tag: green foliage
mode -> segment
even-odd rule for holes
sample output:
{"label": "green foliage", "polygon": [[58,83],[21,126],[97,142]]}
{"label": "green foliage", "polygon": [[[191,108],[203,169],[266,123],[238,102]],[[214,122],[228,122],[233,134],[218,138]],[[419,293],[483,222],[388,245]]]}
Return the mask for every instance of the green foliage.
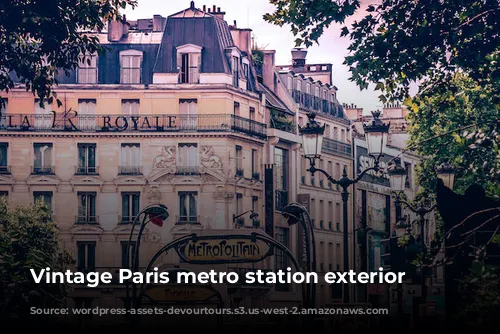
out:
{"label": "green foliage", "polygon": [[88,62],[88,57],[82,58],[82,55],[105,51],[100,45],[96,36],[81,34],[82,31],[95,31],[102,30],[108,20],[121,20],[119,10],[125,8],[129,5],[133,7],[137,4],[137,0],[102,0],[98,1],[62,0],[41,1],[23,0],[16,1],[2,1],[0,13],[0,92],[7,92],[14,87],[14,82],[8,72],[13,71],[24,85],[26,89],[39,97],[42,106],[46,99],[50,104],[55,99],[59,106],[61,103],[51,89],[57,84],[56,75],[60,72],[67,72],[77,66],[80,60]]}
{"label": "green foliage", "polygon": [[[29,307],[55,307],[64,297],[68,287],[64,284],[52,284],[48,285],[35,283],[29,269],[39,270],[48,267],[55,271],[62,270],[65,265],[72,263],[69,255],[61,250],[56,235],[56,229],[55,224],[51,222],[49,210],[42,204],[37,204],[33,206],[17,207],[13,209],[8,208],[6,198],[1,198],[0,204],[0,316],[3,324],[22,320],[29,315]],[[29,321],[34,321],[32,316]]]}
{"label": "green foliage", "polygon": [[492,194],[497,191],[500,180],[500,162],[498,149],[500,140],[497,127],[495,123],[498,119],[498,112],[500,105],[495,96],[495,90],[488,86],[480,86],[471,78],[461,73],[457,73],[446,88],[420,94],[407,102],[410,112],[408,116],[410,139],[410,146],[418,154],[426,158],[418,167],[419,182],[426,194],[434,192],[436,175],[435,167],[445,161],[449,162],[456,168],[455,187],[456,192],[462,192],[471,184],[475,182],[481,184]]}
{"label": "green foliage", "polygon": [[497,325],[500,318],[500,288],[499,284],[500,278],[497,271],[492,268],[485,266],[480,260],[473,263],[470,273],[460,281],[460,293],[463,299],[463,307],[457,316],[457,320],[467,326],[473,327],[475,330],[488,329],[492,328]]}
{"label": "green foliage", "polygon": [[391,100],[402,100],[408,96],[410,82],[428,83],[444,87],[456,70],[461,69],[482,85],[498,86],[500,75],[499,56],[500,34],[500,6],[498,0],[414,1],[402,1],[382,0],[378,5],[369,5],[364,15],[350,26],[344,24],[345,20],[360,10],[360,0],[270,0],[275,7],[274,13],[264,15],[265,20],[279,26],[290,24],[292,33],[296,36],[297,45],[311,46],[332,23],[342,23],[341,36],[346,36],[352,41],[349,47],[350,55],[344,60],[352,75],[351,79],[362,89],[368,88],[369,84],[373,84],[376,90],[381,91],[380,100],[384,102]]}

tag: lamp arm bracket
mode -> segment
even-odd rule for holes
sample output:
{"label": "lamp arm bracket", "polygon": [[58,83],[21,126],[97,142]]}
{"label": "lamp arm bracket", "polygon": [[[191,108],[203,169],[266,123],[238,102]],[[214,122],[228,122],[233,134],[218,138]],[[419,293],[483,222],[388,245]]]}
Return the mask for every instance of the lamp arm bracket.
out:
{"label": "lamp arm bracket", "polygon": [[370,167],[366,169],[361,172],[352,180],[352,184],[354,184],[360,181],[363,177],[365,175],[370,171],[378,171],[379,169],[378,162],[376,162],[375,166]]}
{"label": "lamp arm bracket", "polygon": [[323,169],[315,168],[313,164],[308,170],[308,171],[314,175],[314,173],[319,172],[326,176],[327,180],[333,184],[338,184],[339,182],[339,181],[335,179],[324,170]]}

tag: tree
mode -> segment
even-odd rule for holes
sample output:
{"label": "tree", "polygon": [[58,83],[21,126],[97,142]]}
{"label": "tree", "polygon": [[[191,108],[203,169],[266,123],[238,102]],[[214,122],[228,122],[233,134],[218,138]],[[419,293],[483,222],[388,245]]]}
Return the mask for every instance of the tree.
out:
{"label": "tree", "polygon": [[60,72],[67,73],[83,62],[90,62],[89,55],[104,51],[103,47],[99,45],[97,36],[81,33],[87,31],[101,31],[108,20],[121,20],[119,10],[128,6],[136,7],[137,0],[103,0],[91,1],[69,0],[20,0],[16,1],[0,0],[0,92],[8,92],[14,87],[16,80],[25,85],[26,89],[39,97],[42,107],[46,99],[51,104],[55,98],[60,107],[61,102],[57,100],[57,95],[53,91],[53,86],[57,84],[56,75]]}
{"label": "tree", "polygon": [[[61,250],[56,234],[56,224],[50,221],[51,216],[47,207],[39,203],[33,206],[16,207],[12,209],[8,208],[6,197],[1,197],[0,202],[0,315],[3,325],[21,323],[29,316],[31,307],[46,308],[57,307],[64,297],[68,287],[66,284],[35,284],[29,269],[34,269],[37,273],[42,269],[49,268],[53,271],[59,271],[72,262],[68,254]],[[43,319],[45,319],[41,316],[29,318],[30,323]]]}
{"label": "tree", "polygon": [[367,89],[369,84],[375,84],[375,90],[381,90],[380,98],[384,103],[388,100],[403,100],[408,97],[410,83],[419,82],[421,89],[433,89],[437,86],[446,86],[457,69],[461,69],[482,86],[489,85],[499,91],[500,69],[499,63],[500,43],[500,3],[496,0],[413,1],[399,0],[382,0],[380,4],[368,6],[363,17],[347,27],[345,20],[360,10],[360,0],[271,0],[277,9],[272,13],[264,15],[264,20],[280,26],[291,24],[291,32],[298,37],[295,44],[309,46],[318,41],[324,30],[334,23],[343,23],[341,36],[346,36],[352,41],[349,47],[350,55],[346,57],[345,64],[349,66],[353,81],[362,89]]}

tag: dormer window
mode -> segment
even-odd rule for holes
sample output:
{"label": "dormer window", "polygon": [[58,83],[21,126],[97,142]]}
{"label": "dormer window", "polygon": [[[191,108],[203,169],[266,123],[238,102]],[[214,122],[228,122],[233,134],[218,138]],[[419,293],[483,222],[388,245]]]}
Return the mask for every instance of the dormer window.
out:
{"label": "dormer window", "polygon": [[236,56],[232,56],[232,70],[233,82],[233,86],[238,87],[239,85],[239,58]]}
{"label": "dormer window", "polygon": [[250,86],[250,72],[249,61],[247,57],[245,57],[242,59],[243,65],[243,74],[245,78],[247,83],[246,85],[246,89],[248,90]]}
{"label": "dormer window", "polygon": [[301,90],[302,85],[300,80],[297,79],[296,84],[296,90],[300,92]]}
{"label": "dormer window", "polygon": [[142,66],[143,52],[138,50],[125,50],[120,52],[120,84],[141,84],[141,70]]}
{"label": "dormer window", "polygon": [[81,57],[78,68],[77,73],[77,82],[80,84],[96,84],[98,76],[97,62],[98,58],[97,54],[93,54],[91,55],[89,54],[85,57]]}
{"label": "dormer window", "polygon": [[177,65],[179,72],[179,83],[199,83],[200,78],[201,60],[201,56],[202,48],[199,46],[191,44],[188,44],[177,47]]}

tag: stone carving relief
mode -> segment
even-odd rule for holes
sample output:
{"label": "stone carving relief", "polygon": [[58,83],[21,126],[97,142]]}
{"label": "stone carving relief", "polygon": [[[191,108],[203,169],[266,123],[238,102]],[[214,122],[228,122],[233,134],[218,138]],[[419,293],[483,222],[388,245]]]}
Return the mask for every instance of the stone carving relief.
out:
{"label": "stone carving relief", "polygon": [[160,203],[161,199],[161,192],[157,189],[152,189],[148,192],[147,197],[148,199],[150,204]]}
{"label": "stone carving relief", "polygon": [[222,170],[223,166],[222,165],[221,158],[214,154],[214,148],[211,146],[201,146],[200,149],[200,163],[202,167],[210,169],[217,169]]}
{"label": "stone carving relief", "polygon": [[176,159],[176,146],[166,146],[162,148],[162,153],[156,157],[154,159],[153,164],[153,168],[160,169],[172,169],[172,171],[175,167]]}

